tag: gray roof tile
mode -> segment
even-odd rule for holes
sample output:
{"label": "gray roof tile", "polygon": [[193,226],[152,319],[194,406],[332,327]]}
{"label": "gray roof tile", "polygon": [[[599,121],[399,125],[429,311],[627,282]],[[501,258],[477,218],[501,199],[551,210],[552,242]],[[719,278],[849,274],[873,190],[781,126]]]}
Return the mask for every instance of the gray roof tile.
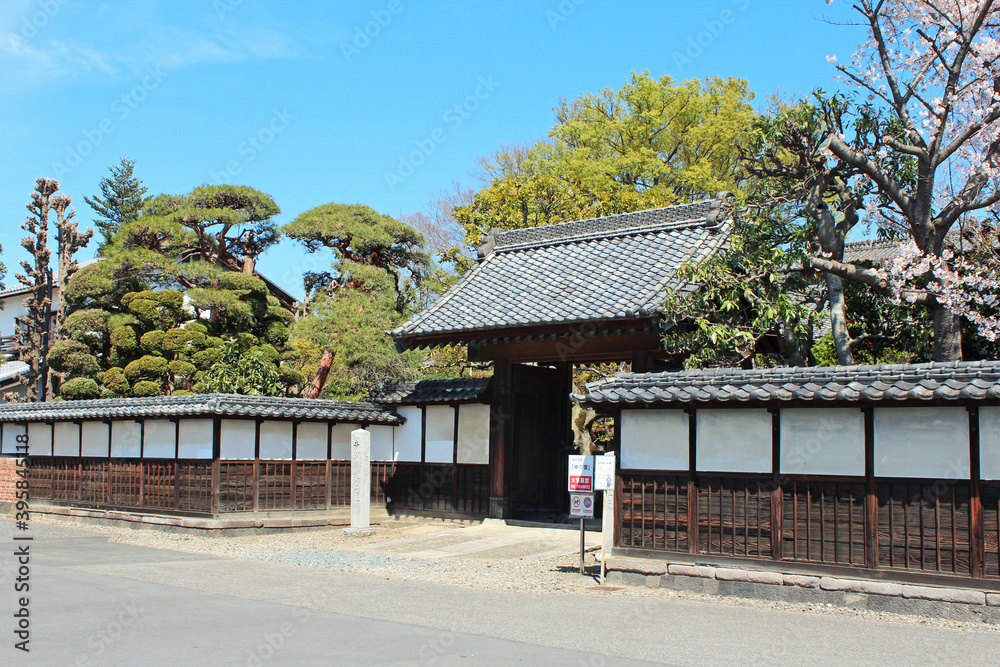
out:
{"label": "gray roof tile", "polygon": [[774,368],[749,370],[725,369],[638,374],[622,374],[587,385],[583,394],[574,395],[574,400],[590,404],[637,403],[680,404],[743,402],[765,403],[795,401],[853,401],[882,402],[912,400],[981,400],[1000,397],[1000,361],[986,361],[937,363],[902,365]]}
{"label": "gray roof tile", "polygon": [[677,284],[674,273],[680,264],[708,256],[726,241],[730,215],[729,197],[724,196],[696,203],[492,234],[484,245],[484,258],[466,276],[424,311],[390,333],[398,341],[407,346],[420,345],[420,338],[547,324],[644,317],[660,311],[668,289],[685,286]]}
{"label": "gray roof tile", "polygon": [[61,421],[84,419],[123,419],[189,417],[230,417],[277,418],[396,425],[404,421],[399,415],[376,403],[294,398],[261,397],[225,394],[197,394],[193,395],[141,398],[105,399],[35,403],[12,403],[0,404],[0,422]]}
{"label": "gray roof tile", "polygon": [[486,391],[490,378],[464,378],[448,380],[429,380],[391,383],[372,393],[369,398],[375,402],[388,405],[464,402],[485,400]]}

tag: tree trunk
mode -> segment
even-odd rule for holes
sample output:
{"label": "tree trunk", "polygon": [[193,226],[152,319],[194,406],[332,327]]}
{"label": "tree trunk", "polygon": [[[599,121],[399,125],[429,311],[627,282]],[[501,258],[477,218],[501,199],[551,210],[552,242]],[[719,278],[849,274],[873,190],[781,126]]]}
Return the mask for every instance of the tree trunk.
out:
{"label": "tree trunk", "polygon": [[931,307],[933,321],[933,361],[962,361],[962,343],[960,327],[960,316],[953,313],[943,305],[937,304]]}
{"label": "tree trunk", "polygon": [[311,385],[305,394],[305,398],[315,399],[319,397],[324,386],[334,358],[334,353],[328,349],[324,349],[318,368]]}
{"label": "tree trunk", "polygon": [[830,303],[830,313],[833,339],[835,343],[838,365],[854,365],[853,355],[850,348],[851,340],[847,325],[846,306],[842,279],[838,276],[826,272],[824,276],[826,281]]}

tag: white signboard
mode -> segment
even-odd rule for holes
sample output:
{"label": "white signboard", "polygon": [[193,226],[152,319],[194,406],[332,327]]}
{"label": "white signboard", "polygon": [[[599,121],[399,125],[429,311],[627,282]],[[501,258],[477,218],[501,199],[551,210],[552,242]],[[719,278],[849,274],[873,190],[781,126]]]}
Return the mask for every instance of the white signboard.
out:
{"label": "white signboard", "polygon": [[614,454],[604,454],[606,455],[594,457],[594,479],[595,477],[594,490],[607,491],[614,489],[615,473],[615,458]]}
{"label": "white signboard", "polygon": [[594,500],[595,494],[591,493],[570,493],[570,516],[577,518],[590,518],[594,517]]}
{"label": "white signboard", "polygon": [[569,455],[569,467],[568,489],[570,493],[579,492],[591,493],[594,489],[593,483],[594,471],[594,456],[573,455]]}

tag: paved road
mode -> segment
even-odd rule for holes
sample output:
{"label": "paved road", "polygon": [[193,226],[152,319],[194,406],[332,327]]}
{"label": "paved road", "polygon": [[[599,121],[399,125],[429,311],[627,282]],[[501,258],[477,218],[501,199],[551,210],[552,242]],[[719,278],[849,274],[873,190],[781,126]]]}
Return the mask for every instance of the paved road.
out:
{"label": "paved road", "polygon": [[[811,663],[816,664],[926,665],[931,664],[996,665],[1000,662],[1000,635],[902,623],[877,623],[853,618],[653,597],[536,594],[470,589],[392,580],[265,562],[232,560],[110,543],[104,537],[76,530],[35,524],[31,570],[32,651],[27,657],[13,649],[14,563],[10,555],[0,559],[0,611],[1,663],[43,665],[434,665],[473,664],[620,665],[651,663],[683,665]],[[0,519],[0,540],[4,554],[12,553],[11,522]]]}

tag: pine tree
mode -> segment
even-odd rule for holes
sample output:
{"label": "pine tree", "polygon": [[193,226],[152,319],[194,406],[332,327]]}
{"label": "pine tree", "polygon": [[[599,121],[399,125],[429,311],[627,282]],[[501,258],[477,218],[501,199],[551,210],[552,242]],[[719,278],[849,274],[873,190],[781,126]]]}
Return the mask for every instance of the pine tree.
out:
{"label": "pine tree", "polygon": [[139,217],[143,208],[148,190],[140,179],[134,178],[134,161],[124,156],[119,164],[109,167],[112,178],[102,178],[100,182],[101,196],[83,198],[101,218],[94,221],[103,238],[97,249],[98,255],[102,254],[105,247],[122,225],[135,220]]}

